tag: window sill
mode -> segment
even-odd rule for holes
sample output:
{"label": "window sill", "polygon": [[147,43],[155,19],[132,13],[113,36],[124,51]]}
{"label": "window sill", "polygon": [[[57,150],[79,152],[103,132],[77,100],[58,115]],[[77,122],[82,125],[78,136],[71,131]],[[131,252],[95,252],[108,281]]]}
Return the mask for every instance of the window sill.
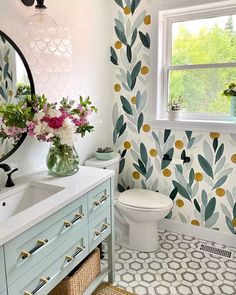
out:
{"label": "window sill", "polygon": [[162,129],[171,129],[189,131],[205,131],[229,133],[236,133],[236,122],[232,121],[221,121],[191,120],[187,120],[183,119],[181,120],[171,121],[167,119],[156,119],[158,120],[153,120],[148,122],[151,126]]}

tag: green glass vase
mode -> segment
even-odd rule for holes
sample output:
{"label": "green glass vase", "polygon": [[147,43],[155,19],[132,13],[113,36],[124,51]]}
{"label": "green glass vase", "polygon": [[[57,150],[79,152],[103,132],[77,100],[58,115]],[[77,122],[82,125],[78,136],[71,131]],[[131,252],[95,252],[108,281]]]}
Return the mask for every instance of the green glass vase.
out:
{"label": "green glass vase", "polygon": [[65,176],[69,176],[75,174],[79,169],[79,156],[74,146],[70,146],[65,144],[56,143],[52,143],[49,150],[47,157],[47,166],[49,171],[51,175],[65,177]]}

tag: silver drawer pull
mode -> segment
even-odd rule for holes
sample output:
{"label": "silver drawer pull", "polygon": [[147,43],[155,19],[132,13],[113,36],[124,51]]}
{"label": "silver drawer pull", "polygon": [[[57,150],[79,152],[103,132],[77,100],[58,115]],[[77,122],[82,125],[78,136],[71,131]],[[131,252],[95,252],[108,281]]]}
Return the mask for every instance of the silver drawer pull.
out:
{"label": "silver drawer pull", "polygon": [[107,224],[103,223],[102,225],[102,229],[100,231],[98,230],[95,231],[95,237],[96,235],[95,239],[96,238],[102,234],[110,225],[111,224]]}
{"label": "silver drawer pull", "polygon": [[21,253],[21,257],[22,259],[26,259],[28,257],[36,251],[48,243],[48,240],[47,239],[43,240],[42,241],[41,239],[37,241],[37,245],[32,249],[28,251],[27,250],[23,250]]}
{"label": "silver drawer pull", "polygon": [[64,226],[68,228],[69,227],[79,220],[84,218],[85,215],[82,213],[76,213],[74,218],[72,219],[74,220],[68,221],[64,221]]}
{"label": "silver drawer pull", "polygon": [[50,278],[51,277],[43,278],[44,277],[40,278],[40,282],[38,286],[31,292],[26,291],[25,293],[24,291],[24,295],[34,295],[44,286],[49,282]]}
{"label": "silver drawer pull", "polygon": [[101,199],[98,201],[94,201],[94,206],[95,208],[99,206],[108,199],[109,195],[103,195]]}
{"label": "silver drawer pull", "polygon": [[82,247],[80,246],[76,248],[76,252],[71,256],[69,256],[69,255],[65,257],[66,261],[69,262],[70,262],[76,258],[76,256],[80,254],[85,248],[86,247]]}

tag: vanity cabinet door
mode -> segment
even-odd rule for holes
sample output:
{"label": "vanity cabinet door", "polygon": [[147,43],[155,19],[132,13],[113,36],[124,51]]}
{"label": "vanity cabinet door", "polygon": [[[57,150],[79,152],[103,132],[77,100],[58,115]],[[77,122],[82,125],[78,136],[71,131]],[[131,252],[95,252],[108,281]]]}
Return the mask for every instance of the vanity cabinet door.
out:
{"label": "vanity cabinet door", "polygon": [[3,247],[0,247],[0,293],[4,291],[6,288],[6,284],[5,269],[5,264],[4,260]]}
{"label": "vanity cabinet door", "polygon": [[38,264],[29,272],[20,278],[13,284],[9,288],[8,295],[21,295],[28,294],[47,295],[59,282],[81,262],[89,253],[88,240],[88,236],[87,229],[85,228],[80,233],[71,237],[68,241],[64,243],[53,252],[49,256],[43,260]]}
{"label": "vanity cabinet door", "polygon": [[110,206],[110,199],[111,195],[110,190],[110,180],[107,180],[107,181],[97,187],[89,192],[88,195],[88,203],[89,215],[89,219],[90,221],[97,217],[98,215]]}
{"label": "vanity cabinet door", "polygon": [[107,210],[103,212],[92,221],[89,226],[89,238],[90,248],[90,252],[106,238],[111,232],[111,225],[110,210]]}
{"label": "vanity cabinet door", "polygon": [[20,277],[33,268],[37,264],[46,257],[63,243],[68,240],[73,236],[76,236],[87,223],[88,222],[87,211],[87,195],[79,198],[75,201],[68,205],[51,216],[6,244],[5,250],[6,256],[6,266],[8,283],[12,284]]}

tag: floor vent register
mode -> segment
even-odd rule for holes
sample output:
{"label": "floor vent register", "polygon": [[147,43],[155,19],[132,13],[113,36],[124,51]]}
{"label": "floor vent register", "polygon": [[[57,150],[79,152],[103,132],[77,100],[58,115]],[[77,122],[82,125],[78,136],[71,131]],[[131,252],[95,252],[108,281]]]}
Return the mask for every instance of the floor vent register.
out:
{"label": "floor vent register", "polygon": [[233,254],[232,252],[228,250],[222,249],[215,247],[204,244],[201,244],[199,248],[200,251],[206,252],[217,255],[222,257],[231,258],[232,258],[232,254]]}

